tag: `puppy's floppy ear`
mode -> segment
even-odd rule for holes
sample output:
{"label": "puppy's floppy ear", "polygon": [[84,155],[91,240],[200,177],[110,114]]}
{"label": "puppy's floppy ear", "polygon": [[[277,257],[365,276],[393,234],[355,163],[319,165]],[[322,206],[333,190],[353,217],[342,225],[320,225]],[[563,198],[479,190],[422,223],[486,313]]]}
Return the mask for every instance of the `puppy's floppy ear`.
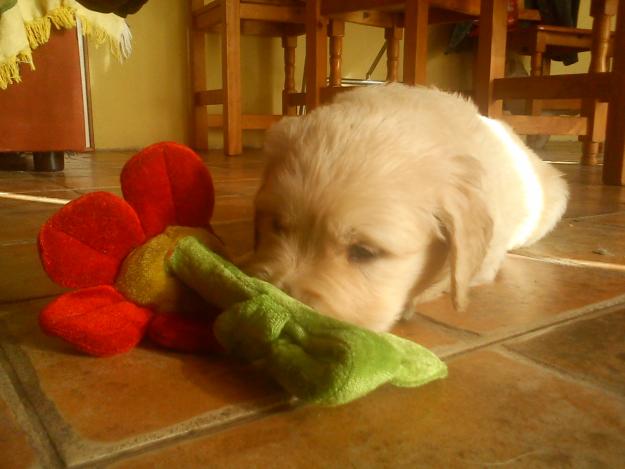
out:
{"label": "puppy's floppy ear", "polygon": [[470,282],[481,266],[487,251],[492,236],[493,222],[485,200],[481,185],[483,169],[478,160],[469,156],[455,156],[450,161],[449,171],[447,182],[442,190],[438,217],[444,228],[450,247],[451,281],[451,288],[452,300],[456,309],[460,311],[464,310],[468,301],[468,293]]}

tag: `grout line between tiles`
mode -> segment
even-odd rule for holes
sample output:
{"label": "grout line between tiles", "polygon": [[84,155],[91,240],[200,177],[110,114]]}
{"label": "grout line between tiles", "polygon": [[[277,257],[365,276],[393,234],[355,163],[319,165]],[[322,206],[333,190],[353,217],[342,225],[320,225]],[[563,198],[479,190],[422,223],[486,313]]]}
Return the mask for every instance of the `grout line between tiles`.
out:
{"label": "grout line between tiles", "polygon": [[240,421],[270,412],[283,405],[286,400],[282,394],[271,395],[254,401],[231,405],[196,416],[168,427],[137,435],[113,442],[97,442],[81,437],[63,417],[41,387],[37,374],[29,358],[17,344],[12,343],[12,336],[4,322],[0,318],[0,353],[4,355],[15,375],[15,379],[20,385],[23,397],[30,405],[59,457],[69,467],[91,467],[93,463],[113,455],[132,453],[175,439],[183,439],[201,432],[215,431],[227,425],[235,425]]}
{"label": "grout line between tiles", "polygon": [[3,350],[0,346],[0,370],[5,372],[0,374],[0,393],[9,405],[11,411],[15,417],[16,421],[25,432],[36,450],[38,458],[41,459],[42,467],[49,468],[59,468],[64,467],[62,459],[54,443],[45,429],[45,426],[40,418],[17,376],[14,368]]}
{"label": "grout line between tiles", "polygon": [[0,192],[0,198],[12,200],[35,202],[45,203],[59,205],[64,205],[70,202],[70,199],[61,199],[49,197],[38,196],[34,196],[11,192]]}
{"label": "grout line between tiles", "polygon": [[[256,421],[304,406],[304,403],[283,401],[274,408],[270,408],[265,411],[230,421],[220,425],[211,426],[185,434],[178,434],[174,437],[153,442],[142,447],[136,447],[96,460],[90,461],[89,464],[106,465],[128,459],[160,449],[170,447],[181,442],[189,442],[193,440],[226,431],[237,426]],[[617,309],[625,300],[625,294],[612,300],[600,303],[573,311],[565,318],[551,322],[547,328],[543,329],[536,327],[531,330],[537,335],[540,331],[544,331],[560,325],[607,314]],[[493,346],[496,351],[503,354],[507,352],[516,354],[505,347],[505,342],[524,336],[526,331],[518,331],[514,334],[501,337],[496,335],[487,337],[478,343],[471,344],[463,350],[452,353],[442,353],[438,354],[444,361],[448,361],[462,354]],[[583,384],[605,391],[594,383],[581,380]],[[565,375],[566,380],[575,381],[575,377]],[[560,375],[561,373],[556,370],[548,369],[549,372]],[[447,328],[446,326],[433,321],[435,325]],[[88,466],[83,464],[76,466],[76,469]],[[466,332],[467,335],[476,336],[474,332]],[[461,330],[454,330],[461,335],[465,333]],[[533,366],[541,365],[529,360]],[[610,306],[605,305],[609,303],[615,303]],[[423,319],[430,319],[426,315]],[[436,347],[432,350],[436,352]],[[609,389],[610,394],[614,394]]]}
{"label": "grout line between tiles", "polygon": [[510,349],[504,345],[495,347],[495,350],[502,355],[530,366],[537,367],[550,373],[560,378],[578,385],[582,385],[601,392],[609,394],[621,401],[625,403],[625,398],[621,392],[602,385],[594,380],[586,378],[581,375],[569,372],[544,361],[534,359],[514,350]]}
{"label": "grout line between tiles", "polygon": [[625,271],[625,265],[603,262],[593,261],[589,261],[567,258],[525,254],[507,253],[506,255],[511,258],[522,259],[548,263],[552,264],[578,268],[588,268],[608,270],[619,271]]}
{"label": "grout line between tiles", "polygon": [[455,326],[449,324],[431,317],[417,311],[414,314],[414,315],[434,326],[454,335],[457,338],[463,340],[472,340],[481,337],[480,334],[470,330]]}
{"label": "grout line between tiles", "polygon": [[3,312],[1,310],[4,307],[13,305],[17,305],[21,303],[25,303],[40,300],[47,299],[51,300],[58,297],[62,292],[52,295],[46,295],[40,296],[21,299],[6,301],[0,301],[0,316],[1,316]]}
{"label": "grout line between tiles", "polygon": [[470,343],[441,346],[432,348],[433,352],[437,354],[441,359],[449,359],[463,354],[495,345],[525,336],[531,333],[537,332],[553,326],[567,324],[583,318],[590,318],[611,312],[625,304],[625,294],[604,301],[571,310],[567,313],[561,315],[554,318],[542,320],[521,328],[508,329],[504,328],[490,334],[481,336]]}
{"label": "grout line between tiles", "polygon": [[[584,215],[572,217],[563,217],[563,220],[572,221],[581,221],[585,222],[593,219],[616,215],[625,215],[625,211],[617,210],[617,211],[605,213],[589,215]],[[608,226],[612,226],[616,227],[625,228],[621,225],[612,225],[608,224]]]}
{"label": "grout line between tiles", "polygon": [[180,443],[185,443],[230,430],[239,426],[254,422],[295,409],[304,405],[297,402],[293,403],[287,398],[275,402],[275,405],[261,409],[253,414],[247,415],[219,424],[213,425],[183,433],[178,433],[171,437],[158,440],[154,440],[142,446],[138,446],[130,447],[124,450],[110,454],[105,454],[101,457],[69,466],[72,469],[81,469],[107,467],[111,464],[126,460],[162,449],[168,448]]}

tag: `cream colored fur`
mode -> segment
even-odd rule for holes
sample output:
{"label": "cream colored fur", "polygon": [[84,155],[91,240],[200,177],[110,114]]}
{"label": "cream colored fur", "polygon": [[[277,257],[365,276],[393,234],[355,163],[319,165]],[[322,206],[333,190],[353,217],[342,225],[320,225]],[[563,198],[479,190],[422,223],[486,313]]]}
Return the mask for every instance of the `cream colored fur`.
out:
{"label": "cream colored fur", "polygon": [[[533,242],[551,230],[565,211],[568,190],[558,171],[542,161],[504,126],[480,118],[474,105],[460,97],[429,88],[415,88],[396,84],[362,88],[340,94],[333,102],[299,118],[284,118],[269,131],[265,148],[269,160],[256,201],[256,250],[247,268],[250,273],[266,279],[325,314],[376,330],[385,330],[417,304],[449,290],[458,310],[466,306],[469,286],[493,280],[508,249]],[[531,174],[520,174],[518,168],[524,164]]]}

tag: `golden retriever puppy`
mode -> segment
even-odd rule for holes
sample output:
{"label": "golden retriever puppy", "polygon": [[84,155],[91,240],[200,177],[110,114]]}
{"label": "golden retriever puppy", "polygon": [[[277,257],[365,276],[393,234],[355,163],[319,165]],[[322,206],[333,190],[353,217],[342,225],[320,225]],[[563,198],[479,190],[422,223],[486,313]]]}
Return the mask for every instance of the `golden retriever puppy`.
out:
{"label": "golden retriever puppy", "polygon": [[268,162],[255,203],[256,248],[247,266],[248,272],[269,281],[324,314],[375,330],[388,330],[401,315],[414,311],[415,305],[448,290],[457,309],[466,307],[469,286],[494,280],[507,250],[533,243],[551,230],[565,211],[569,189],[556,169],[541,160],[503,123],[480,116],[475,106],[461,97],[428,88],[393,84],[352,90],[339,95],[331,104],[321,107],[301,118],[284,118],[268,132],[265,148]]}

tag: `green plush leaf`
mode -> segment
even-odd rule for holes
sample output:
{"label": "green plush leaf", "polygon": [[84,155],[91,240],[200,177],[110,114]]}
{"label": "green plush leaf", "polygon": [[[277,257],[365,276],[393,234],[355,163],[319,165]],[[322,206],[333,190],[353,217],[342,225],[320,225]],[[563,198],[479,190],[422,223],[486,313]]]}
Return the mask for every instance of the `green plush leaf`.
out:
{"label": "green plush leaf", "polygon": [[226,350],[247,360],[261,362],[276,381],[292,394],[304,400],[326,405],[342,404],[365,395],[385,383],[408,387],[418,386],[447,375],[446,365],[431,352],[418,344],[387,333],[376,333],[323,315],[294,299],[270,284],[248,276],[193,238],[189,237],[180,240],[169,261],[169,267],[182,281],[195,290],[209,303],[221,308],[224,312],[217,318],[214,328],[216,337]]}

